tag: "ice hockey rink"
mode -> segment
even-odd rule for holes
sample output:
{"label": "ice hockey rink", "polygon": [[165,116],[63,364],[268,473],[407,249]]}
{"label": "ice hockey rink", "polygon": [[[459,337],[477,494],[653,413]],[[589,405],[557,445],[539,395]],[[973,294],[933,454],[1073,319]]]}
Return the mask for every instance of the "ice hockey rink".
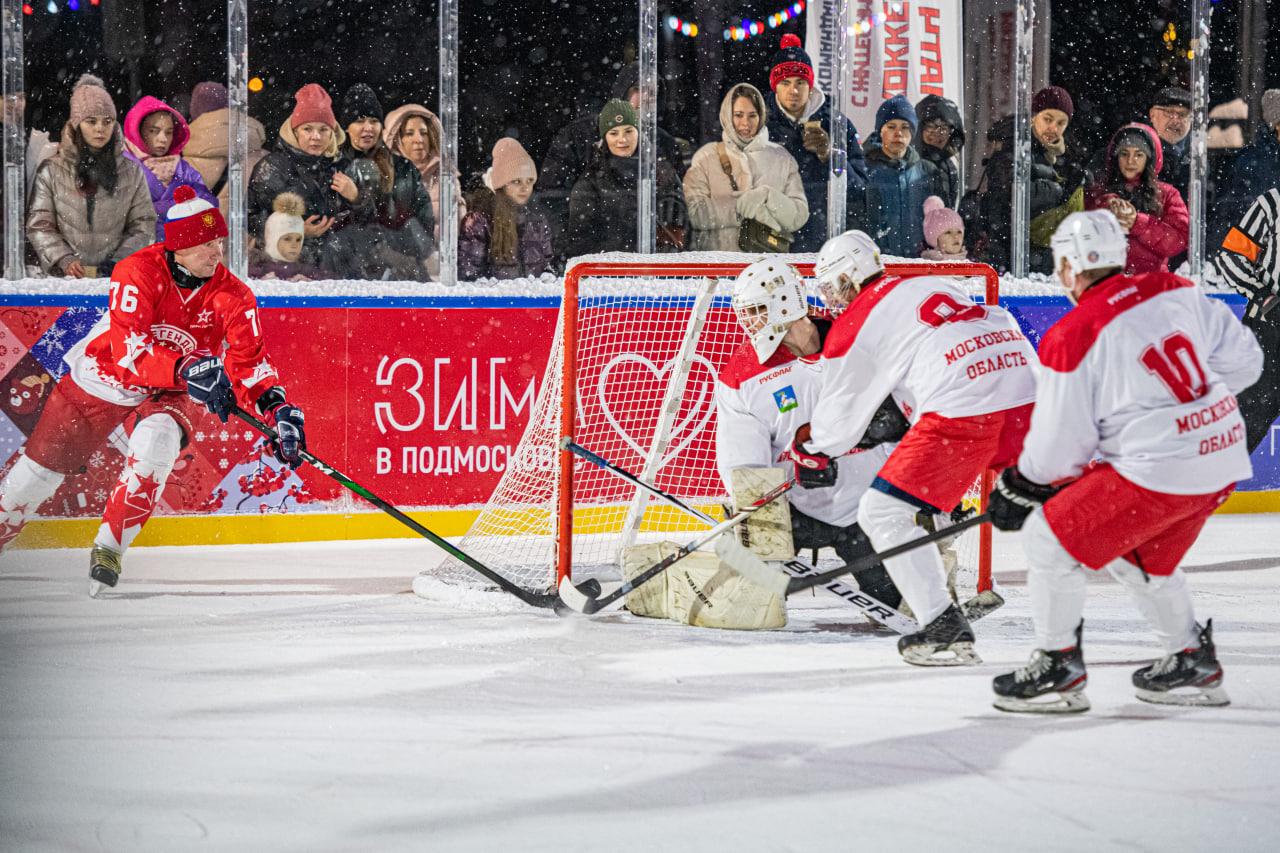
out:
{"label": "ice hockey rink", "polygon": [[87,598],[87,550],[15,551],[0,557],[0,774],[0,851],[916,851],[1275,851],[1280,840],[1280,516],[1215,516],[1186,561],[1201,618],[1212,616],[1232,706],[1218,709],[1153,706],[1133,698],[1129,673],[1159,653],[1119,586],[1101,577],[1090,587],[1084,641],[1093,711],[1068,718],[1007,715],[991,708],[990,677],[1024,663],[1032,643],[1021,551],[1014,536],[996,535],[996,576],[1009,604],[977,625],[982,667],[922,669],[903,664],[890,635],[826,592],[793,599],[788,629],[754,634],[695,629],[616,612],[563,619],[497,593],[444,590],[436,602],[409,593],[413,576],[442,557],[426,540],[134,549],[119,587],[95,601]]}

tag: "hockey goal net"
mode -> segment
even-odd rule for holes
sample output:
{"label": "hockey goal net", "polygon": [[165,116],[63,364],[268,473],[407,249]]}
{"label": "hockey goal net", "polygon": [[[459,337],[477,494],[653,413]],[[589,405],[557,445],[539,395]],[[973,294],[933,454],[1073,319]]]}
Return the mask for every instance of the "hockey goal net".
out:
{"label": "hockey goal net", "polygon": [[[545,591],[555,587],[560,577],[618,579],[621,549],[631,544],[669,539],[686,542],[706,525],[558,447],[563,435],[716,518],[730,499],[716,469],[714,382],[734,351],[745,339],[730,305],[735,277],[753,258],[728,254],[607,255],[573,259],[564,278],[564,297],[549,363],[527,429],[499,484],[460,544],[461,549],[523,588]],[[993,304],[998,298],[998,279],[993,269],[980,264],[888,263],[889,275],[948,275],[960,277],[975,297]],[[961,585],[982,590],[990,586],[990,530],[985,524],[958,541]],[[476,575],[452,560],[430,573],[474,580]],[[810,284],[815,255],[793,255],[788,259]],[[991,484],[975,483],[967,500],[982,502]]]}

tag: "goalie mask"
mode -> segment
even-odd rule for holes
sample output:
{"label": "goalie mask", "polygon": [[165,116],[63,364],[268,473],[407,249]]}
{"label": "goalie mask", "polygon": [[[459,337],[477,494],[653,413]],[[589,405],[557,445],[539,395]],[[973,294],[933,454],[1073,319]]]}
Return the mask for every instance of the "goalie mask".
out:
{"label": "goalie mask", "polygon": [[1066,290],[1071,302],[1075,302],[1072,283],[1064,281],[1060,277],[1063,261],[1069,263],[1072,272],[1076,274],[1091,270],[1126,267],[1128,239],[1114,214],[1106,209],[1072,213],[1063,220],[1051,239],[1055,276]]}
{"label": "goalie mask", "polygon": [[824,305],[836,316],[844,309],[867,281],[883,273],[885,269],[877,245],[867,234],[858,230],[850,230],[827,241],[822,248],[814,268],[814,273]]}
{"label": "goalie mask", "polygon": [[736,278],[732,304],[737,320],[750,339],[759,361],[763,364],[774,354],[792,324],[807,315],[808,307],[803,280],[789,264],[777,260],[767,259],[750,264]]}

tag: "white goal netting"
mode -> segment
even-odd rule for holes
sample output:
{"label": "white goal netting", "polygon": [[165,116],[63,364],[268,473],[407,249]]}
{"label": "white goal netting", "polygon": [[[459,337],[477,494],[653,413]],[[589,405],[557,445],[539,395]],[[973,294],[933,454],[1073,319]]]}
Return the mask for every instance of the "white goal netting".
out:
{"label": "white goal netting", "polygon": [[[525,433],[495,491],[460,544],[462,550],[521,587],[540,591],[553,589],[561,573],[576,578],[618,579],[621,548],[637,542],[690,539],[706,525],[684,512],[657,501],[609,473],[559,450],[559,440],[571,430],[574,441],[718,519],[730,497],[716,470],[714,382],[734,350],[745,340],[730,306],[734,277],[752,258],[741,255],[601,255],[573,260],[565,277],[565,294],[547,372]],[[961,538],[961,584],[976,587],[981,551],[976,532]],[[479,577],[451,559],[431,574],[471,582]],[[813,256],[793,255],[789,259],[805,277],[811,274]],[[969,278],[976,296],[985,294],[982,278]]]}

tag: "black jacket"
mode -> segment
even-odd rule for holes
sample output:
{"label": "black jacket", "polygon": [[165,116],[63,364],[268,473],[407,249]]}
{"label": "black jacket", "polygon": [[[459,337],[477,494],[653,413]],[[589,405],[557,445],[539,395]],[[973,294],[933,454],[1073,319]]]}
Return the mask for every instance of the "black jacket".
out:
{"label": "black jacket", "polygon": [[[618,157],[599,147],[592,157],[587,170],[574,184],[569,201],[569,219],[563,238],[562,254],[567,257],[585,254],[616,251],[634,252],[636,248],[637,216],[638,156]],[[680,178],[664,160],[657,163],[657,213],[659,226],[687,227],[687,215]]]}

